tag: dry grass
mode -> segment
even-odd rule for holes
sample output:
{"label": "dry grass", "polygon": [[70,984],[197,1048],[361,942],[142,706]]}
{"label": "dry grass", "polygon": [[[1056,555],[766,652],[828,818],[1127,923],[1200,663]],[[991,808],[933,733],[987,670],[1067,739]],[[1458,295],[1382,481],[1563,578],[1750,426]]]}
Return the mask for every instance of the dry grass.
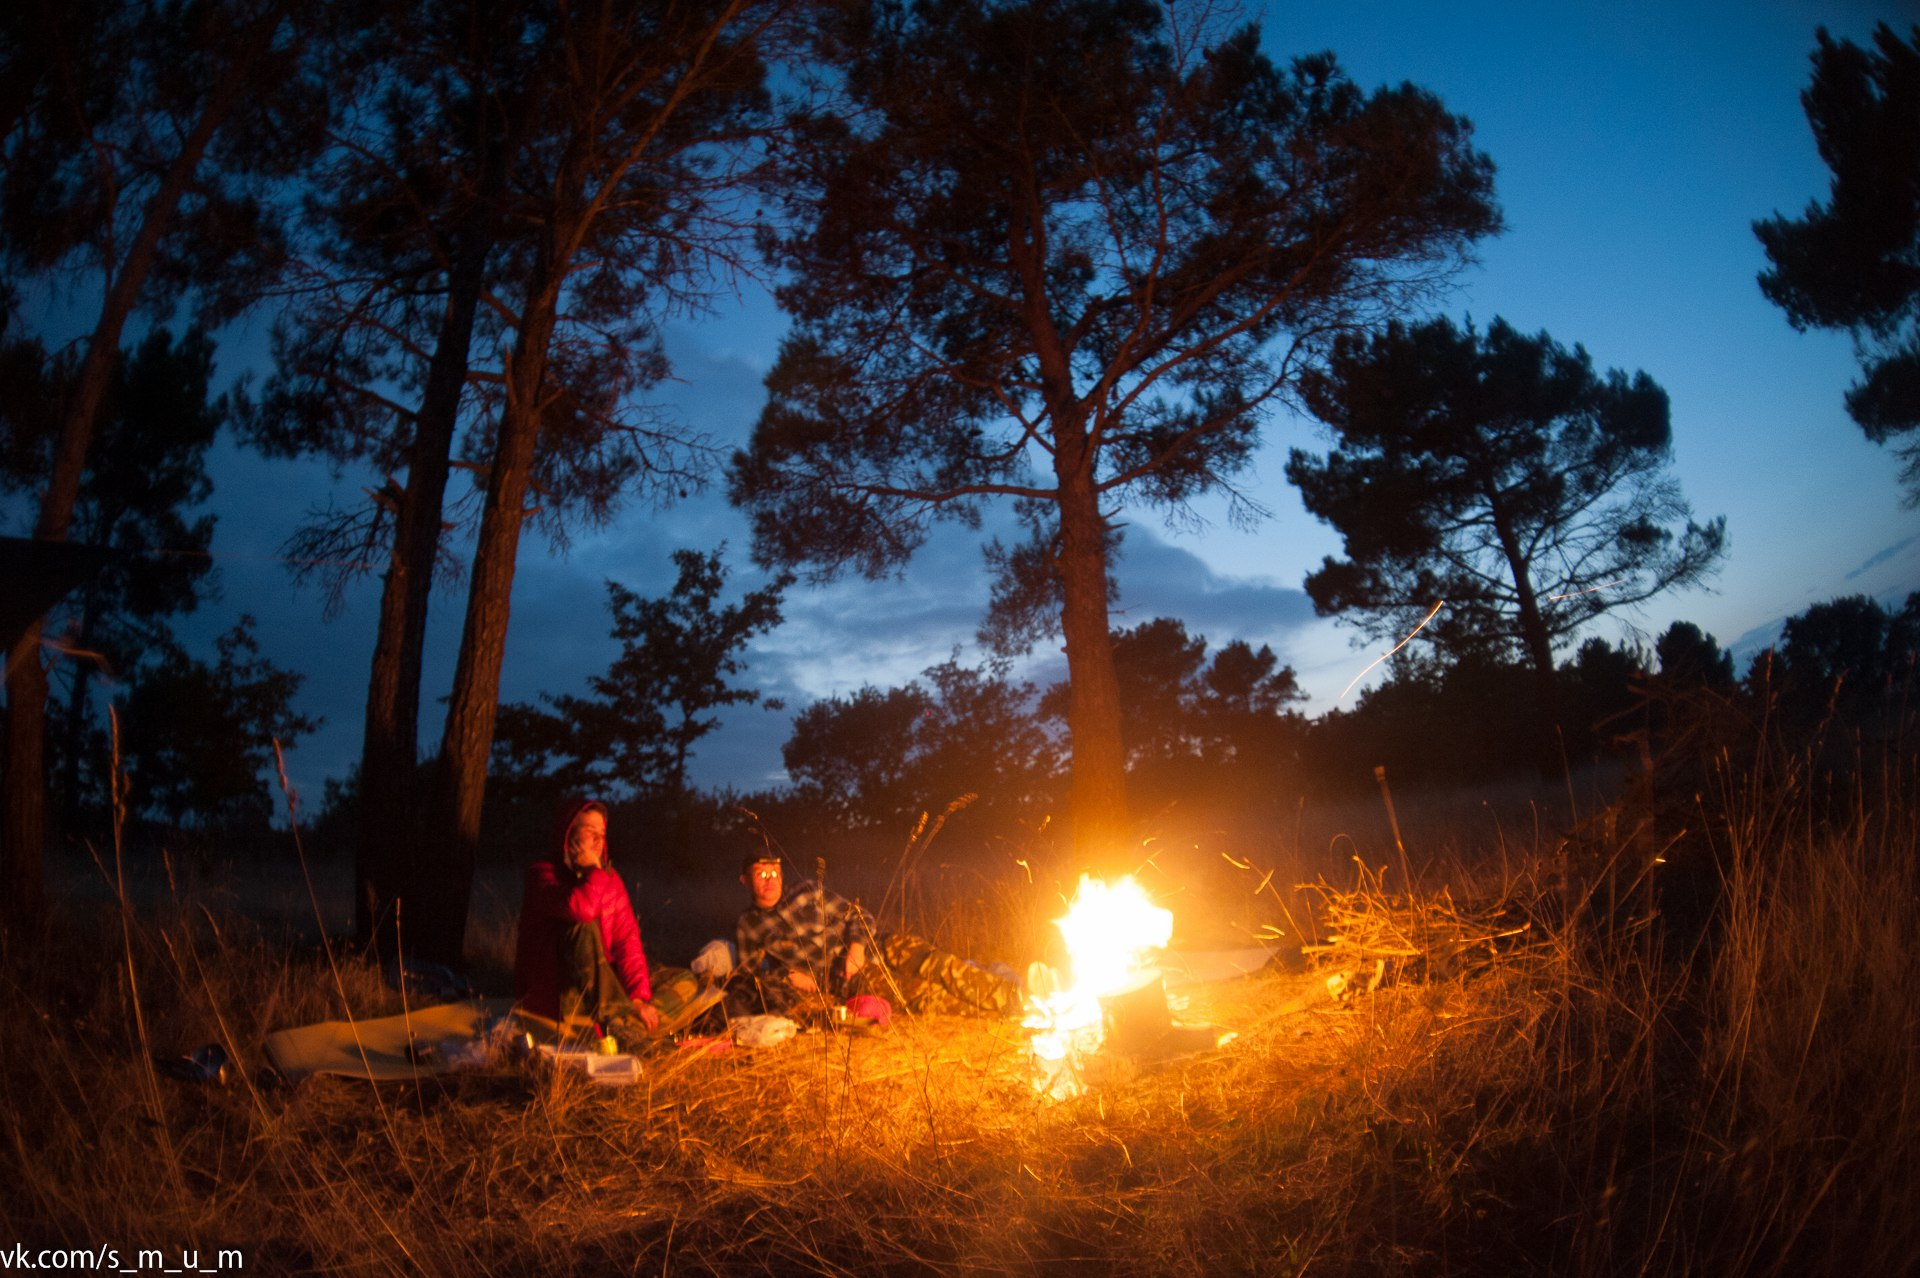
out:
{"label": "dry grass", "polygon": [[[368,1274],[1028,1272],[1410,1274],[1887,1274],[1913,1271],[1920,1225],[1908,1202],[1920,1170],[1920,986],[1911,975],[1920,933],[1916,787],[1910,774],[1881,778],[1876,801],[1814,815],[1805,774],[1751,778],[1699,845],[1725,879],[1706,946],[1672,954],[1637,904],[1646,867],[1609,862],[1617,900],[1595,879],[1576,884],[1538,847],[1475,887],[1392,890],[1371,871],[1318,887],[1323,962],[1362,973],[1389,957],[1388,980],[1343,1002],[1318,998],[1326,971],[1274,973],[1194,990],[1184,1015],[1237,1033],[1224,1049],[1161,1063],[1111,1061],[1081,1098],[1053,1104],[1035,1096],[1023,1039],[1012,1026],[928,1018],[873,1037],[808,1036],[765,1053],[662,1052],[638,1086],[614,1090],[503,1066],[401,1086],[323,1078],[277,1087],[259,1072],[261,1039],[285,1025],[400,1008],[363,964],[178,897],[140,913],[114,904],[68,912],[50,938],[6,938],[0,1061],[0,1245],[239,1248],[250,1270]],[[928,921],[952,945],[1012,947],[1049,911],[1043,888],[981,879]],[[224,1042],[244,1068],[228,1088],[189,1086],[155,1073],[148,1060],[206,1042]],[[506,944],[498,910],[476,930],[489,954]]]}

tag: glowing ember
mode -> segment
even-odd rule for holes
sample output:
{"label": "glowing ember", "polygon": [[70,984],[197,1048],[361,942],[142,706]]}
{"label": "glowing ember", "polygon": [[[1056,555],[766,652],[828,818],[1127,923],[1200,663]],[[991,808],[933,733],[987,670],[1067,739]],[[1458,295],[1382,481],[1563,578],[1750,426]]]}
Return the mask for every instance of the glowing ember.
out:
{"label": "glowing ember", "polygon": [[1154,906],[1130,875],[1112,885],[1084,876],[1066,915],[1057,921],[1069,954],[1071,985],[1054,992],[1038,991],[1024,1023],[1033,1031],[1032,1044],[1036,1067],[1035,1087],[1059,1099],[1079,1093],[1080,1059],[1100,1048],[1104,1038],[1102,998],[1134,988],[1153,975],[1153,967],[1143,961],[1148,951],[1164,948],[1171,936],[1172,912]]}

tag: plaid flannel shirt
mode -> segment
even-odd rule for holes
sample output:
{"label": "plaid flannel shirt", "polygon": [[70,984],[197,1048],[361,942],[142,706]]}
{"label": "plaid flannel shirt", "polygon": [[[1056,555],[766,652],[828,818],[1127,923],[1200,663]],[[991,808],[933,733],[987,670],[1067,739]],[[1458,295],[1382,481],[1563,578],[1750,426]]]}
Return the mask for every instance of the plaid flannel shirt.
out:
{"label": "plaid flannel shirt", "polygon": [[854,941],[871,944],[870,922],[860,907],[808,880],[790,886],[772,908],[750,907],[737,919],[736,940],[740,970],[758,975],[777,975],[793,968],[810,972],[823,990],[828,987],[833,962]]}

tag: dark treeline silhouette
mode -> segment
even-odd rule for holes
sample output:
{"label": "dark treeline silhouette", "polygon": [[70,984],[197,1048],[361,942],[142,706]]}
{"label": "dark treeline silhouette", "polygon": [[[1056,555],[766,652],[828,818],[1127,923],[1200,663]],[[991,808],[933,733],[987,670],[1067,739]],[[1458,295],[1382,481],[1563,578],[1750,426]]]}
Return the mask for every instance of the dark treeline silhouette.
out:
{"label": "dark treeline silhouette", "polygon": [[[1013,644],[1060,628],[1070,657],[1076,836],[1091,848],[1126,823],[1120,710],[1105,617],[1114,516],[1128,502],[1179,507],[1245,467],[1269,400],[1289,392],[1333,338],[1432,298],[1500,219],[1468,125],[1415,85],[1360,90],[1326,54],[1274,65],[1258,36],[1130,0],[823,5],[793,0],[360,2],[311,8],[270,0],[109,0],[42,13],[11,9],[1,29],[7,294],[92,270],[106,302],[61,415],[35,536],[65,540],[121,330],[139,306],[161,319],[180,300],[211,321],[275,298],[276,373],[242,417],[249,441],[273,451],[372,464],[391,478],[369,506],[302,536],[302,550],[344,542],[386,573],[366,714],[355,881],[359,930],[377,942],[408,895],[411,938],[431,957],[458,959],[493,738],[516,551],[530,517],[564,540],[569,519],[605,520],[629,494],[674,496],[708,477],[699,430],[649,412],[644,392],[668,374],[657,326],[760,257],[800,325],[783,350],[761,431],[733,469],[735,497],[754,508],[758,555],[828,569],[852,556],[874,570],[910,551],[932,515],[969,519],[979,498],[1022,501],[1035,541],[1008,554],[1007,610],[1040,624],[1000,628]],[[480,499],[462,639],[439,751],[416,767],[421,640],[453,464],[471,467]],[[0,828],[15,911],[36,912],[43,841],[45,666],[37,627],[9,654],[9,746]],[[798,98],[776,106],[767,87],[774,66]],[[102,183],[99,156],[127,163]]]}
{"label": "dark treeline silhouette", "polygon": [[[1376,767],[1407,791],[1479,793],[1505,782],[1539,777],[1533,672],[1525,663],[1407,648],[1354,703],[1308,718],[1291,670],[1237,639],[1215,648],[1176,620],[1162,617],[1112,635],[1126,718],[1127,781],[1143,835],[1210,832],[1212,846],[1239,848],[1286,824],[1298,806],[1377,796]],[[951,658],[901,687],[867,686],[799,708],[783,752],[789,783],[752,794],[671,789],[662,766],[618,774],[655,779],[600,785],[616,802],[655,873],[699,878],[768,839],[802,859],[823,851],[854,872],[886,871],[935,826],[943,860],[986,867],[1068,850],[1055,828],[1070,799],[1061,684],[1044,689],[1012,677],[1001,662],[972,669]],[[1674,622],[1647,647],[1589,638],[1553,671],[1563,727],[1552,746],[1565,769],[1591,779],[1597,807],[1625,801],[1642,817],[1693,829],[1768,742],[1817,747],[1826,773],[1867,773],[1901,749],[1920,645],[1920,593],[1891,611],[1860,595],[1819,604],[1786,621],[1780,642],[1756,655],[1741,676],[1714,637],[1688,621]],[[486,844],[491,857],[520,859],[560,796],[578,790],[604,756],[516,730],[498,748]],[[609,699],[599,713],[647,721],[668,707],[656,701]],[[327,821],[336,830],[351,825],[352,788],[335,793]]]}
{"label": "dark treeline silhouette", "polygon": [[[164,319],[184,300],[209,327],[233,315],[273,279],[286,258],[282,210],[272,194],[317,155],[333,112],[346,105],[328,86],[333,77],[351,80],[357,5],[305,6],[278,0],[212,0],[197,5],[98,3],[26,11],[11,6],[0,28],[0,83],[7,106],[0,120],[5,176],[0,185],[0,299],[11,312],[24,284],[84,281],[97,288],[98,308],[57,400],[46,463],[30,493],[37,541],[68,541],[128,323],[142,310]],[[0,851],[9,915],[32,922],[41,913],[46,812],[45,757],[48,683],[38,623],[17,638],[7,656],[6,772],[0,775]]]}

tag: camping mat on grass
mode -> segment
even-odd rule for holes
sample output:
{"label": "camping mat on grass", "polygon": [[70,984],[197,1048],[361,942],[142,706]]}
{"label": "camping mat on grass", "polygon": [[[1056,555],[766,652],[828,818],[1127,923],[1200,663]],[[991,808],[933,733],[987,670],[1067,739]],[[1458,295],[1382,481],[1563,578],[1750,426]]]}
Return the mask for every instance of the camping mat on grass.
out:
{"label": "camping mat on grass", "polygon": [[[480,1062],[487,1030],[502,1018],[513,1015],[515,1027],[530,1031],[538,1041],[552,1043],[567,1037],[553,1021],[516,1010],[510,997],[418,1007],[407,1014],[350,1021],[331,1021],[273,1032],[265,1041],[266,1054],[274,1069],[290,1082],[321,1072],[382,1081],[413,1079]],[[652,1037],[659,1039],[683,1031],[722,1000],[723,990],[705,987],[686,969],[665,967],[654,970],[654,1004],[662,1016]]]}
{"label": "camping mat on grass", "polygon": [[454,1067],[461,1048],[480,1043],[489,1025],[511,1011],[511,998],[417,1007],[406,1014],[349,1021],[331,1021],[273,1032],[263,1044],[270,1063],[286,1079],[294,1082],[316,1073],[340,1074],[382,1081],[401,1080],[440,1073]]}

